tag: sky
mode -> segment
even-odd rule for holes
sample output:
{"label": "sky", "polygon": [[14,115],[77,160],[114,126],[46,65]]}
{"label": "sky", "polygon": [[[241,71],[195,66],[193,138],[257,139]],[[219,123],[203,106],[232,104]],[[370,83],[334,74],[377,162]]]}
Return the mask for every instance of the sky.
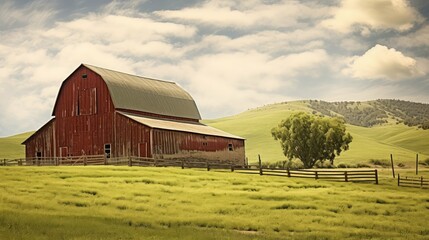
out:
{"label": "sky", "polygon": [[176,82],[193,96],[204,119],[213,119],[239,113],[248,109],[272,103],[295,100],[314,99],[329,101],[360,101],[386,98],[429,103],[429,0],[295,0],[253,0],[239,1],[209,0],[205,1],[189,0],[137,0],[133,1],[83,0],[34,1],[0,0],[0,137],[38,129],[52,117],[52,109],[61,84],[81,63],[85,63],[132,74]]}

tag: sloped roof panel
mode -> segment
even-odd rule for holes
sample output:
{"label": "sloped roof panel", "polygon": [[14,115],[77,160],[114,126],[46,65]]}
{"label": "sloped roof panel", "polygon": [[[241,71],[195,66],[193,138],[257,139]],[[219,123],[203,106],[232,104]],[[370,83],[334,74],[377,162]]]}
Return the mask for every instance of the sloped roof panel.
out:
{"label": "sloped roof panel", "polygon": [[169,116],[196,119],[202,119],[195,102],[189,93],[188,93],[175,83],[166,81],[152,79],[128,74],[102,68],[86,64],[82,64],[86,67],[100,75],[106,83],[110,93],[115,108],[134,110]]}
{"label": "sloped roof panel", "polygon": [[137,115],[120,112],[118,112],[122,115],[142,124],[143,124],[152,128],[169,130],[186,132],[195,133],[213,136],[217,136],[236,139],[245,139],[240,137],[206,125],[199,123],[182,122],[169,120],[157,119],[139,116]]}

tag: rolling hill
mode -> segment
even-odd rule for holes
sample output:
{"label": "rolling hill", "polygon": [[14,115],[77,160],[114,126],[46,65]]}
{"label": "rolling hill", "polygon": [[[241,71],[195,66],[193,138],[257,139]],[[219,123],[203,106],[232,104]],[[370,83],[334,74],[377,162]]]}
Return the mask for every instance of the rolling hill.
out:
{"label": "rolling hill", "polygon": [[[377,113],[373,119],[379,119],[378,123],[369,127],[347,124],[347,128],[354,138],[350,146],[350,150],[345,152],[335,160],[337,164],[342,162],[351,164],[362,163],[369,163],[370,159],[383,159],[388,160],[393,153],[396,164],[402,163],[409,167],[414,166],[416,153],[418,153],[420,159],[425,159],[429,157],[429,130],[423,130],[421,126],[416,123],[415,126],[408,126],[404,124],[405,120],[395,112],[404,112],[394,106],[392,111],[388,111],[387,108],[380,108],[379,99],[378,101],[361,102],[357,103],[350,102],[346,104],[351,111],[356,110],[354,114],[349,114],[349,116],[358,115],[359,111],[366,115],[368,111]],[[287,118],[291,113],[301,111],[322,115],[328,115],[311,106],[315,102],[321,103],[319,101],[294,101],[268,105],[250,110],[244,112],[233,116],[217,119],[203,121],[207,124],[243,137],[247,139],[246,144],[246,154],[250,162],[255,162],[259,153],[263,161],[274,162],[285,159],[282,153],[279,143],[273,140],[270,131],[276,125],[283,119]],[[329,116],[336,116],[343,117],[348,120],[343,111],[334,111],[336,107],[330,107],[330,105],[337,106],[344,105],[344,103],[329,103],[323,102],[324,106],[325,112],[329,112]],[[421,115],[425,116],[423,111]]]}
{"label": "rolling hill", "polygon": [[7,137],[0,138],[0,158],[7,158],[11,159],[16,158],[21,158],[25,156],[25,146],[20,144],[31,135],[35,132],[27,132],[25,133],[24,133]]}

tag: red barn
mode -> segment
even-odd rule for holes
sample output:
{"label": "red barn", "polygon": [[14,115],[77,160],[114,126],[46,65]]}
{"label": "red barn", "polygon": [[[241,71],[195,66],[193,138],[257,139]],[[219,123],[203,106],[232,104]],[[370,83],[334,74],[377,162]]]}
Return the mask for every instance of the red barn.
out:
{"label": "red barn", "polygon": [[243,164],[245,160],[244,139],[200,123],[201,117],[193,98],[184,90],[173,82],[151,79],[119,72],[85,64],[82,64],[69,76],[64,80],[59,91],[53,111],[53,118],[32,135],[25,142],[27,158],[40,157],[60,157],[104,154],[107,158],[116,157],[134,156],[161,159],[189,159],[227,161]]}

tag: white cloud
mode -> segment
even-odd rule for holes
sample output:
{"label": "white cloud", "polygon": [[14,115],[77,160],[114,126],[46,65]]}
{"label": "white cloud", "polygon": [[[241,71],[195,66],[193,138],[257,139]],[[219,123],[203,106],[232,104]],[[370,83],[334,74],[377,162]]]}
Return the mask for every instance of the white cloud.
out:
{"label": "white cloud", "polygon": [[401,46],[408,47],[417,47],[424,46],[428,47],[429,45],[429,24],[427,24],[415,32],[407,35],[405,36],[398,37],[396,38],[391,41]]}
{"label": "white cloud", "polygon": [[406,56],[393,48],[388,49],[385,45],[376,45],[361,56],[356,56],[351,59],[348,68],[344,69],[343,73],[359,79],[376,79],[399,80],[405,79],[422,75],[424,73],[417,68],[417,63],[415,59]]}
{"label": "white cloud", "polygon": [[1,21],[0,29],[6,27],[17,26],[29,26],[35,27],[43,25],[53,18],[57,12],[50,6],[49,1],[37,0],[39,1],[31,1],[18,9],[14,5],[14,1],[9,1],[7,0],[0,3],[0,23]]}
{"label": "white cloud", "polygon": [[186,8],[178,10],[166,10],[154,12],[155,14],[166,19],[171,19],[180,20],[188,22],[193,22],[220,27],[247,28],[253,28],[263,26],[272,28],[281,27],[286,27],[298,24],[299,21],[305,19],[315,19],[323,17],[326,11],[324,6],[307,5],[294,1],[282,1],[272,4],[266,4],[262,1],[228,1],[210,0],[198,6]]}
{"label": "white cloud", "polygon": [[355,0],[343,0],[340,7],[334,10],[333,11],[333,17],[322,22],[323,26],[345,33],[357,30],[361,32],[361,35],[368,36],[369,32],[368,28],[376,30],[381,29],[393,29],[399,31],[405,31],[410,29],[417,23],[421,22],[423,18],[421,16],[415,9],[410,6],[406,0],[373,0],[369,1]]}

